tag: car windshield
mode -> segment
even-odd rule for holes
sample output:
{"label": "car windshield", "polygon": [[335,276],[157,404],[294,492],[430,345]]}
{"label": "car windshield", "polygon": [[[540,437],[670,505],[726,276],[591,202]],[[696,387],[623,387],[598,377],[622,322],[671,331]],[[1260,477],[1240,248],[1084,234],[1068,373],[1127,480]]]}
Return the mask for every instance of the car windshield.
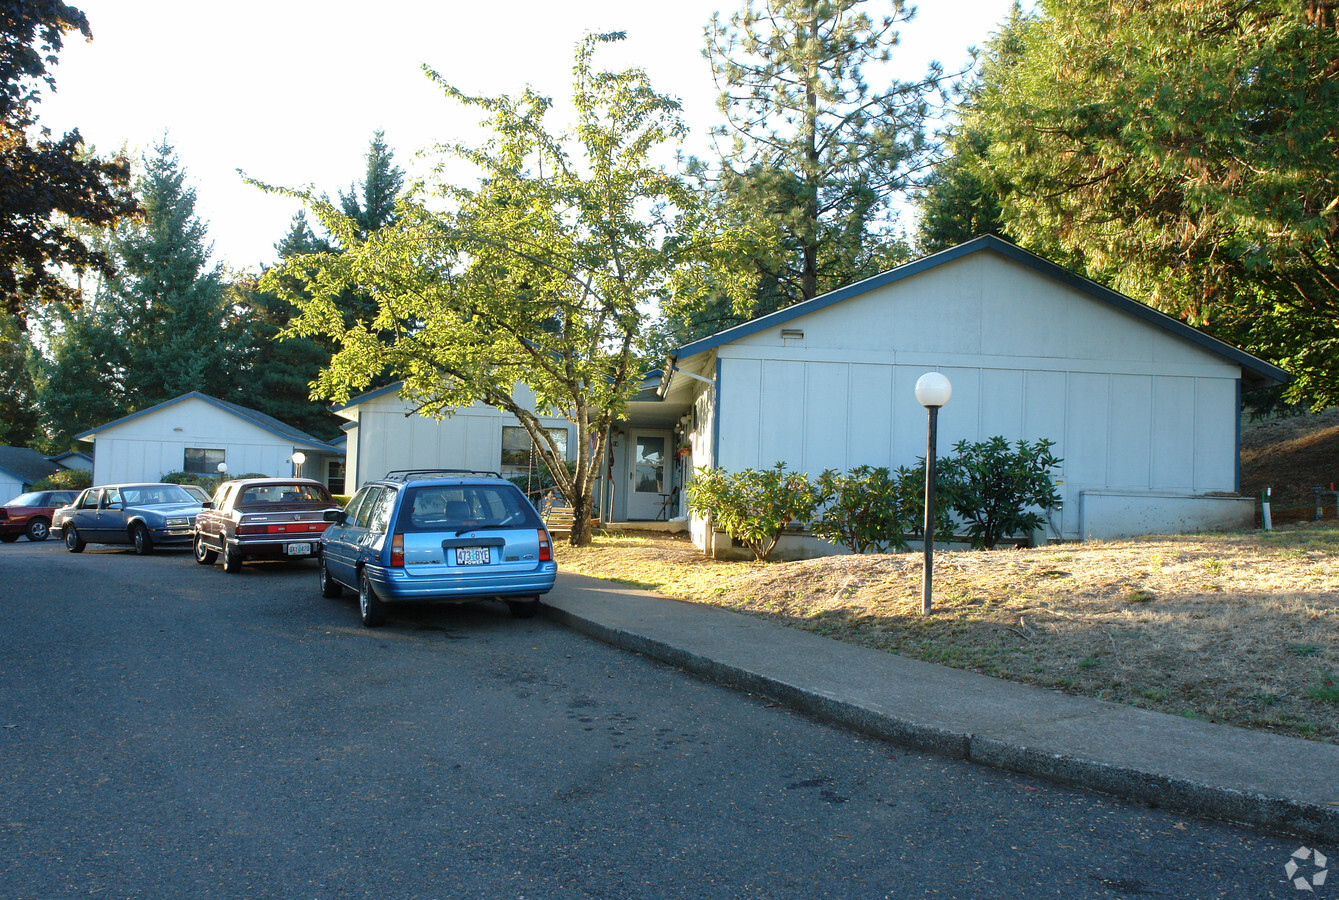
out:
{"label": "car windshield", "polygon": [[239,501],[240,504],[284,503],[299,502],[331,502],[331,498],[319,485],[307,484],[268,484],[252,486],[245,488]]}
{"label": "car windshield", "polygon": [[41,505],[42,492],[31,492],[24,493],[4,504],[5,506],[28,507]]}
{"label": "car windshield", "polygon": [[407,488],[396,530],[408,532],[443,531],[505,527],[542,527],[534,509],[514,486],[503,484],[418,486]]}
{"label": "car windshield", "polygon": [[123,487],[119,490],[123,504],[127,507],[182,503],[198,503],[199,501],[177,485],[161,484]]}

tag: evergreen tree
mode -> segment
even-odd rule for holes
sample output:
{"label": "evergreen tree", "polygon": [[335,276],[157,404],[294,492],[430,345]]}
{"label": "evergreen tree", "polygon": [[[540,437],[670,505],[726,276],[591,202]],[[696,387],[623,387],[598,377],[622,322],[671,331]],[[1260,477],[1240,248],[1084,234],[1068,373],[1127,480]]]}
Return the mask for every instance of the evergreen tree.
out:
{"label": "evergreen tree", "polygon": [[26,331],[16,316],[0,312],[0,446],[30,446],[37,442],[39,435],[39,418],[36,405],[36,390],[32,373],[37,354]]}
{"label": "evergreen tree", "polygon": [[726,24],[716,15],[707,29],[707,54],[722,90],[719,103],[726,122],[714,132],[726,142],[707,204],[725,218],[745,223],[752,238],[734,249],[742,276],[756,285],[751,296],[741,298],[736,286],[720,286],[707,280],[669,305],[669,315],[691,323],[699,306],[710,320],[725,296],[735,296],[735,314],[747,319],[858,280],[906,258],[906,247],[895,235],[892,201],[905,190],[925,151],[924,130],[928,96],[940,74],[937,66],[923,79],[872,90],[865,78],[865,67],[886,62],[898,40],[897,26],[911,19],[914,10],[895,0],[890,14],[877,21],[861,10],[864,0],[762,0],[749,3]]}
{"label": "evergreen tree", "polygon": [[1002,210],[1008,233],[1025,246],[1054,257],[1056,248],[1090,276],[1257,353],[1296,375],[1289,397],[1321,406],[1339,403],[1339,167],[1339,25],[1333,0],[1193,0],[1172,4],[1122,4],[1096,0],[1046,0],[1036,18],[1019,30],[1017,55],[985,66],[964,123],[989,137],[979,173],[987,183],[1008,186]]}
{"label": "evergreen tree", "polygon": [[[312,386],[322,369],[330,363],[333,344],[327,340],[289,333],[288,329],[298,312],[292,302],[273,291],[262,290],[256,278],[242,278],[234,281],[229,288],[234,305],[247,330],[246,352],[240,368],[246,373],[240,384],[242,393],[240,402],[327,441],[338,436],[340,419],[311,397]],[[329,243],[319,238],[309,226],[305,211],[299,211],[294,217],[287,233],[275,246],[281,265],[300,257],[333,252]],[[300,292],[303,286],[290,280],[287,289]]]}

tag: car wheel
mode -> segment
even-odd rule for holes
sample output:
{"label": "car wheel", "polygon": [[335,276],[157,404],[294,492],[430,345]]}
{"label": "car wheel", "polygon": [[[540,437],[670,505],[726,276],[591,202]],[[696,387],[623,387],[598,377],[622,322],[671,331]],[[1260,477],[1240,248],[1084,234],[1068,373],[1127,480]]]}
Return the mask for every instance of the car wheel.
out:
{"label": "car wheel", "polygon": [[79,535],[74,525],[66,525],[63,534],[65,544],[68,550],[73,553],[78,553],[84,550],[86,543]]}
{"label": "car wheel", "polygon": [[194,542],[194,555],[197,562],[202,565],[208,565],[212,566],[218,557],[218,552],[210,548],[204,543],[201,536],[197,535]]}
{"label": "car wheel", "polygon": [[324,561],[320,562],[320,585],[321,593],[324,598],[332,599],[341,597],[343,592],[342,586],[332,578]]}
{"label": "car wheel", "polygon": [[240,571],[243,559],[242,554],[226,546],[222,553],[223,565],[223,570],[227,573],[234,574]]}
{"label": "car wheel", "polygon": [[513,617],[522,619],[531,618],[537,614],[540,604],[540,600],[537,596],[528,600],[520,601],[507,601],[507,604]]}
{"label": "car wheel", "polygon": [[26,534],[29,541],[37,542],[44,541],[49,537],[49,523],[47,519],[40,517],[35,517],[29,521],[26,530]]}
{"label": "car wheel", "polygon": [[21,535],[13,534],[7,534],[3,535],[0,535],[0,541],[7,543],[12,543],[18,540]]}
{"label": "car wheel", "polygon": [[359,572],[359,601],[360,617],[363,625],[369,627],[376,627],[384,624],[387,617],[385,605],[376,594],[365,569]]}
{"label": "car wheel", "polygon": [[146,527],[141,523],[136,523],[132,528],[131,535],[134,551],[137,555],[144,555],[150,553],[153,548],[153,543]]}

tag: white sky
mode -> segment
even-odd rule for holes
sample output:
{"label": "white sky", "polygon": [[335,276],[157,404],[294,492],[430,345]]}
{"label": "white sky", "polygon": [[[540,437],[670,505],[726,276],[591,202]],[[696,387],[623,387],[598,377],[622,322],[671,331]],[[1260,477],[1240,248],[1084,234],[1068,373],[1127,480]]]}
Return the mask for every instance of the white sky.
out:
{"label": "white sky", "polygon": [[[557,99],[567,95],[574,47],[586,31],[627,31],[628,39],[617,52],[603,51],[596,62],[611,68],[636,63],[647,70],[656,89],[679,97],[692,132],[687,151],[703,153],[708,127],[718,121],[710,69],[701,54],[704,27],[717,8],[725,18],[739,7],[719,0],[680,0],[668,4],[615,0],[573,0],[563,3],[516,0],[500,5],[454,0],[238,0],[208,4],[193,0],[71,0],[89,19],[95,40],[68,42],[55,70],[57,93],[47,93],[38,111],[42,123],[58,133],[74,127],[104,155],[126,145],[136,157],[166,133],[197,191],[197,212],[208,224],[216,259],[237,270],[270,262],[298,204],[244,184],[237,170],[269,183],[335,193],[361,178],[372,132],[382,128],[400,166],[415,171],[417,150],[470,135],[474,116],[460,112],[419,69],[425,62],[461,89],[476,94],[516,93],[528,83]],[[899,75],[914,78],[934,58],[950,70],[966,61],[968,45],[980,46],[1007,16],[1012,0],[923,3],[893,54]]]}

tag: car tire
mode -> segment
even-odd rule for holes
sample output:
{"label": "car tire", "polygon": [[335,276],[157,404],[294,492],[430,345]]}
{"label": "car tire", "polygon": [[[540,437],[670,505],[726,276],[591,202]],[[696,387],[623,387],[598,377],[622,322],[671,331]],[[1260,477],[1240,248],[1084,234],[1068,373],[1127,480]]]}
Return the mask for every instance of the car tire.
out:
{"label": "car tire", "polygon": [[367,627],[375,627],[383,625],[388,617],[384,602],[377,596],[365,569],[359,571],[359,604],[360,618],[363,625]]}
{"label": "car tire", "polygon": [[200,565],[212,566],[215,562],[218,556],[218,552],[208,547],[203,541],[201,535],[196,535],[194,543],[194,553],[195,559]]}
{"label": "car tire", "polygon": [[138,555],[145,555],[151,553],[153,549],[153,543],[146,527],[141,523],[137,523],[132,526],[130,535],[134,551]]}
{"label": "car tire", "polygon": [[84,550],[86,543],[80,536],[74,525],[66,525],[63,532],[64,541],[68,550],[73,553],[78,553]]}
{"label": "car tire", "polygon": [[225,573],[234,574],[240,571],[243,561],[243,557],[241,553],[225,546],[222,552],[223,569]]}
{"label": "car tire", "polygon": [[507,605],[513,617],[523,619],[534,618],[538,612],[540,604],[540,600],[537,596],[528,600],[520,601],[513,600],[507,601]]}
{"label": "car tire", "polygon": [[4,535],[0,535],[0,542],[11,543],[16,542],[21,535],[13,534],[6,534]]}
{"label": "car tire", "polygon": [[320,586],[322,598],[333,599],[341,597],[343,593],[343,588],[337,581],[332,578],[323,559],[320,564]]}
{"label": "car tire", "polygon": [[29,541],[36,542],[45,541],[49,535],[49,521],[42,517],[35,517],[28,522],[26,530],[26,535]]}

